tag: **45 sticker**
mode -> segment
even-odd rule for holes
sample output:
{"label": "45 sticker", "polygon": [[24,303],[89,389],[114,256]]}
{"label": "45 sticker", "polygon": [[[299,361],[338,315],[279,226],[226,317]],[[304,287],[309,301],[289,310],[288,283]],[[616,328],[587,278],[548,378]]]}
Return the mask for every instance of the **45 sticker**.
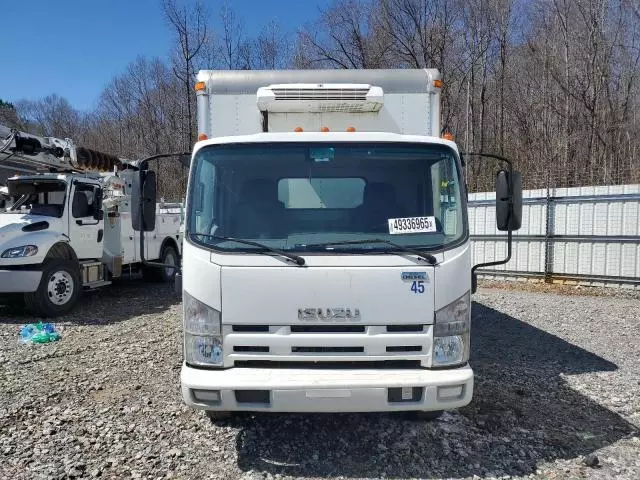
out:
{"label": "45 sticker", "polygon": [[425,284],[429,282],[429,278],[426,271],[414,271],[406,272],[406,271],[401,273],[401,278],[403,282],[410,283],[410,291],[416,294],[423,294],[425,291]]}

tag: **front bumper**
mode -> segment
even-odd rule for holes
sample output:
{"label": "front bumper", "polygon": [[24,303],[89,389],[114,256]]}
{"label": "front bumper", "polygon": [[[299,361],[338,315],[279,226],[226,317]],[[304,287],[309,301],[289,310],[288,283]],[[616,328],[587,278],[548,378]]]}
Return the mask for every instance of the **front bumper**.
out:
{"label": "front bumper", "polygon": [[4,270],[0,269],[0,293],[27,293],[36,291],[40,282],[42,277],[42,271],[24,270]]}
{"label": "front bumper", "polygon": [[[308,412],[375,412],[413,410],[448,410],[464,406],[471,402],[473,390],[473,370],[467,365],[459,368],[443,370],[410,369],[398,370],[369,370],[250,368],[234,368],[223,370],[208,370],[191,368],[183,364],[181,372],[182,395],[185,403],[192,408],[208,410],[233,411]],[[393,391],[390,398],[389,389],[403,388],[416,393],[413,398],[402,401],[398,391]],[[219,391],[219,401],[211,400],[213,391]]]}

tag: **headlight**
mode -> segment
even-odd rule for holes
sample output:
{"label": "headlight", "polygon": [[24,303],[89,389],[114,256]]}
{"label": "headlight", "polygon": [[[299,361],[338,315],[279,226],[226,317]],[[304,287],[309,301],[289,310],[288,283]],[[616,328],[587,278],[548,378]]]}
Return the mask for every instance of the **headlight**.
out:
{"label": "headlight", "polygon": [[221,327],[221,315],[219,311],[212,308],[190,296],[186,291],[183,295],[185,361],[189,364],[203,366],[223,366],[223,357]]}
{"label": "headlight", "polygon": [[24,245],[17,247],[11,248],[4,251],[1,256],[3,258],[17,258],[33,256],[37,254],[38,250],[37,246],[33,245]]}
{"label": "headlight", "polygon": [[434,335],[433,358],[433,366],[450,366],[467,363],[469,357],[470,343],[470,319],[471,301],[470,292],[466,292],[463,296],[436,312],[435,316]]}

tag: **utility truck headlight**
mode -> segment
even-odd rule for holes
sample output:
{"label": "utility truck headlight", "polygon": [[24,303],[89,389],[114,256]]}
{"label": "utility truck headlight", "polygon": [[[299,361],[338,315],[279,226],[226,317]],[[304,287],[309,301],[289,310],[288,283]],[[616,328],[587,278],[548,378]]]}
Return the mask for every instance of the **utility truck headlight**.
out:
{"label": "utility truck headlight", "polygon": [[184,338],[185,360],[188,364],[200,366],[222,366],[223,360],[221,325],[221,316],[220,312],[197,300],[184,291],[183,298],[184,324]]}
{"label": "utility truck headlight", "polygon": [[33,256],[37,254],[38,250],[37,246],[33,245],[24,245],[17,247],[11,248],[4,251],[1,256],[3,258],[17,258]]}
{"label": "utility truck headlight", "polygon": [[452,366],[468,362],[470,347],[470,321],[471,301],[470,292],[466,292],[463,296],[436,312],[434,330],[433,363],[433,367],[442,366]]}

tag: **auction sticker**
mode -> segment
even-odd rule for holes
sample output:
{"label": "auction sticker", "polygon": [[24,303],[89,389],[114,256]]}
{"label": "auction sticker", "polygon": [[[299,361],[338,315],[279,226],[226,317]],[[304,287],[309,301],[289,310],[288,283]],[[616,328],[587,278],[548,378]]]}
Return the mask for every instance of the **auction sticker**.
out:
{"label": "auction sticker", "polygon": [[422,233],[436,232],[435,217],[431,216],[432,217],[413,217],[388,219],[389,233],[392,234],[399,234]]}

